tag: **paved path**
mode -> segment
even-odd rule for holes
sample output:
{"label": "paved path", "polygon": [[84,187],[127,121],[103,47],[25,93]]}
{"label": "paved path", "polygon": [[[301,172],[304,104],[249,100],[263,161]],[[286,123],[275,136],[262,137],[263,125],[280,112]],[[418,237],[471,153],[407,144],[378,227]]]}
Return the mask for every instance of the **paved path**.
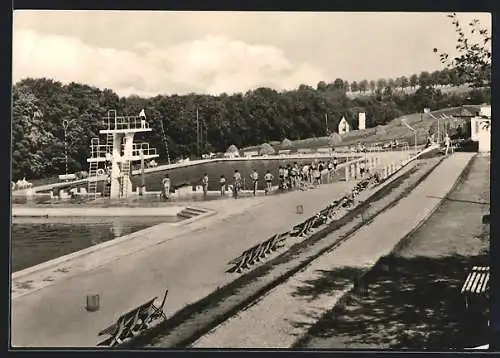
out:
{"label": "paved path", "polygon": [[[219,210],[219,214],[172,229],[170,233],[158,226],[151,229],[148,234],[109,249],[95,252],[91,255],[73,261],[57,273],[55,267],[45,271],[32,273],[38,280],[45,275],[59,276],[41,290],[34,290],[12,300],[12,345],[17,346],[52,346],[56,347],[83,346],[94,346],[99,340],[96,333],[110,324],[121,314],[155,296],[161,296],[166,287],[170,290],[166,310],[168,316],[209,294],[217,288],[233,280],[235,275],[225,273],[227,262],[252,245],[269,237],[274,233],[287,230],[305,217],[323,208],[334,199],[340,197],[353,186],[352,182],[340,182],[305,192],[299,191],[284,195],[203,203],[205,207]],[[89,314],[85,309],[86,294],[101,294],[101,310]],[[29,285],[31,279],[28,274],[14,286]],[[305,215],[299,216],[295,213],[298,204],[303,205]]]}
{"label": "paved path", "polygon": [[482,215],[489,213],[490,185],[490,158],[475,156],[468,173],[429,219],[404,242],[391,256],[390,262],[391,270],[383,270],[379,265],[370,276],[368,295],[355,297],[325,316],[300,344],[300,348],[313,349],[353,349],[376,348],[387,350],[415,349],[436,351],[478,346],[488,341],[487,325],[464,324],[464,299],[459,293],[471,266],[487,263],[489,247],[489,225],[482,225]]}
{"label": "paved path", "polygon": [[322,276],[322,272],[346,269],[365,269],[373,266],[379,258],[389,253],[400,240],[404,236],[430,215],[452,188],[472,157],[471,153],[458,153],[446,159],[431,173],[429,177],[393,208],[377,216],[373,222],[363,227],[334,251],[322,256],[313,262],[307,269],[297,274],[262,298],[254,305],[225,322],[211,332],[195,342],[194,347],[199,348],[289,348],[302,335],[306,333],[308,329],[320,316],[334,305],[342,295],[352,287],[349,281],[337,286],[322,294],[306,297],[296,294],[297,290]]}

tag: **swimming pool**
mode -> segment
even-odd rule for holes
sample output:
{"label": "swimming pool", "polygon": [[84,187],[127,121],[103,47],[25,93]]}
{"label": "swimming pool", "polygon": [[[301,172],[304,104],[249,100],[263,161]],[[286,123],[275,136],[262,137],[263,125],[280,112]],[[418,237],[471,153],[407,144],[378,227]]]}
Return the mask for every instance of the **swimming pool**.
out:
{"label": "swimming pool", "polygon": [[173,217],[119,217],[100,218],[90,217],[82,218],[78,217],[56,218],[34,218],[14,219],[11,228],[11,251],[12,273],[86,248],[110,240],[165,222],[177,222],[183,219],[171,216]]}

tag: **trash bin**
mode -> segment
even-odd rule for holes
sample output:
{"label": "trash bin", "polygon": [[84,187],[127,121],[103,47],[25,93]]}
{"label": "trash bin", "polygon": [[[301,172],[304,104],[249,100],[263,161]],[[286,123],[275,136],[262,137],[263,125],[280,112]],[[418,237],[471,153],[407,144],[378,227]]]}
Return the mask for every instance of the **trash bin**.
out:
{"label": "trash bin", "polygon": [[90,312],[98,311],[100,308],[100,295],[96,294],[92,294],[94,295],[87,295],[86,300],[86,310]]}

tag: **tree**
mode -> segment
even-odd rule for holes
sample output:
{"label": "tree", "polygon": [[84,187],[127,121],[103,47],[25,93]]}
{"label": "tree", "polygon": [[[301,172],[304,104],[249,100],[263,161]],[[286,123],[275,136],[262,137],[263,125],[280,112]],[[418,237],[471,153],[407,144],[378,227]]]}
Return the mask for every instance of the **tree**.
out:
{"label": "tree", "polygon": [[325,81],[321,81],[319,82],[318,82],[317,86],[317,90],[322,92],[326,91],[327,87],[327,85]]}
{"label": "tree", "polygon": [[349,92],[350,88],[350,85],[348,81],[344,81],[343,88],[343,89],[345,92]]}
{"label": "tree", "polygon": [[388,79],[387,83],[387,87],[391,87],[389,88],[394,89],[396,87],[395,82],[395,80],[391,78],[392,79]]}
{"label": "tree", "polygon": [[437,83],[441,86],[446,86],[450,84],[450,70],[445,68],[441,71],[439,71]]}
{"label": "tree", "polygon": [[[459,78],[463,77],[465,82],[476,88],[484,86],[491,86],[491,37],[490,32],[486,29],[481,27],[479,22],[476,18],[468,24],[470,29],[470,34],[476,33],[481,39],[477,42],[472,42],[469,35],[468,37],[465,30],[459,21],[456,13],[446,15],[452,20],[457,36],[457,43],[456,47],[458,54],[454,57],[450,57],[449,53],[439,52],[440,61],[451,69],[456,69]],[[433,48],[434,53],[438,53],[438,48]]]}
{"label": "tree", "polygon": [[350,86],[352,92],[357,92],[359,91],[359,87],[357,82],[355,81],[353,81]]}
{"label": "tree", "polygon": [[449,81],[450,85],[455,86],[455,87],[461,85],[462,83],[462,81],[458,73],[457,69],[453,68],[449,70]]}
{"label": "tree", "polygon": [[401,88],[402,90],[402,77],[397,77],[394,81],[394,86],[397,88]]}
{"label": "tree", "polygon": [[415,88],[419,83],[418,76],[417,74],[413,74],[410,76],[409,83],[412,89],[416,89]]}
{"label": "tree", "polygon": [[402,76],[401,79],[401,87],[404,91],[409,85],[409,81],[407,77],[406,76]]}
{"label": "tree", "polygon": [[419,85],[422,87],[424,87],[432,85],[430,72],[426,71],[422,71],[419,76],[418,79]]}
{"label": "tree", "polygon": [[377,86],[376,84],[377,89],[381,91],[387,86],[387,80],[382,78],[377,80]]}
{"label": "tree", "polygon": [[372,93],[375,91],[376,87],[376,82],[373,80],[372,79],[369,83],[369,86]]}
{"label": "tree", "polygon": [[365,79],[363,79],[359,84],[359,88],[364,94],[367,90],[368,88],[368,81]]}
{"label": "tree", "polygon": [[342,79],[338,78],[333,82],[333,85],[334,89],[340,90],[343,91],[344,89],[344,81]]}
{"label": "tree", "polygon": [[435,87],[436,86],[440,84],[440,81],[441,71],[435,70],[437,71],[433,71],[430,75],[430,84]]}

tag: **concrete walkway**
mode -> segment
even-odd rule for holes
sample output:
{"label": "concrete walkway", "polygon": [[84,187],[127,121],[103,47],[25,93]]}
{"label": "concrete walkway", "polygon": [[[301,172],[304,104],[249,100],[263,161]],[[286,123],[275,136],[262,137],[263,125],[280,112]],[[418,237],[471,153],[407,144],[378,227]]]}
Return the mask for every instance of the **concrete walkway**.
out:
{"label": "concrete walkway", "polygon": [[346,269],[367,269],[373,266],[380,257],[388,254],[405,235],[431,215],[452,188],[473,156],[471,153],[457,153],[442,162],[430,175],[405,198],[399,201],[394,208],[380,214],[369,224],[363,227],[350,238],[333,251],[317,259],[306,269],[290,278],[287,282],[277,287],[246,310],[241,312],[198,340],[192,347],[202,348],[289,348],[302,336],[319,317],[334,305],[353,286],[349,283],[338,285],[328,292],[312,296],[297,295],[297,290],[306,286],[310,282],[322,277],[322,272]]}
{"label": "concrete walkway", "polygon": [[[166,288],[170,290],[166,308],[167,316],[213,292],[216,288],[234,280],[235,275],[226,273],[227,262],[255,243],[265,240],[274,233],[284,231],[343,195],[353,186],[353,182],[338,182],[305,192],[299,191],[277,196],[210,202],[202,203],[208,208],[220,211],[217,215],[166,231],[160,225],[153,228],[145,235],[108,249],[94,252],[90,255],[24,275],[13,283],[13,289],[33,285],[34,281],[44,281],[47,285],[12,298],[12,345],[19,347],[73,347],[94,346],[101,340],[97,333],[115,321],[119,315],[156,296],[161,296]],[[101,310],[90,314],[84,309],[87,294],[101,294]],[[296,215],[296,205],[303,205],[304,215]]]}

